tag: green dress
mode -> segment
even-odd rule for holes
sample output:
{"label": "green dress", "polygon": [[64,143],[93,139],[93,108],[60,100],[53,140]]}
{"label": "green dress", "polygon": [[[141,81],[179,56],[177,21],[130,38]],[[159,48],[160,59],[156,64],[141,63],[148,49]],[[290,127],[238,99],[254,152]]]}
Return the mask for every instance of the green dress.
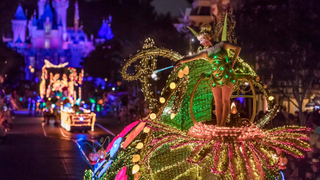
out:
{"label": "green dress", "polygon": [[222,48],[223,42],[221,42],[214,45],[214,46],[204,50],[208,53],[208,60],[211,66],[212,72],[211,70],[211,74],[208,76],[211,76],[211,83],[213,87],[219,86],[222,87],[225,85],[230,85],[230,83],[235,83],[235,78],[236,80],[235,74],[232,68],[232,60],[228,58],[228,55],[226,51]]}

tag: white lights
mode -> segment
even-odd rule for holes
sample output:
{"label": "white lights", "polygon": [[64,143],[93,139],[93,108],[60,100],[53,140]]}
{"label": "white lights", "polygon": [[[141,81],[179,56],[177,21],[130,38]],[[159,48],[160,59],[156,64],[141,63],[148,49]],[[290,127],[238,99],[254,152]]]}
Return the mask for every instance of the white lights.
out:
{"label": "white lights", "polygon": [[151,76],[153,80],[156,80],[154,81],[158,80],[158,77],[156,73],[154,71]]}

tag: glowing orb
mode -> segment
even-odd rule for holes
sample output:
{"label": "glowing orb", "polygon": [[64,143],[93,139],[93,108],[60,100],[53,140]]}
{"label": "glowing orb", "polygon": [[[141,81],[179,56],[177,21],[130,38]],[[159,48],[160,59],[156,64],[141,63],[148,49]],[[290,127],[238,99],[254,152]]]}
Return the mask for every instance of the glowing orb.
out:
{"label": "glowing orb", "polygon": [[170,87],[171,89],[175,89],[176,87],[176,85],[173,81],[171,84],[170,82]]}
{"label": "glowing orb", "polygon": [[132,174],[134,174],[139,171],[140,167],[139,165],[134,165],[132,169]]}
{"label": "glowing orb", "polygon": [[136,147],[138,149],[142,149],[144,145],[142,144],[144,143],[138,143]]}
{"label": "glowing orb", "polygon": [[156,114],[155,113],[151,113],[150,116],[150,117],[152,120],[156,119]]}
{"label": "glowing orb", "polygon": [[140,155],[134,155],[132,161],[133,163],[134,161],[134,163],[139,161],[140,159]]}
{"label": "glowing orb", "polygon": [[165,98],[161,97],[160,99],[160,103],[165,103]]}

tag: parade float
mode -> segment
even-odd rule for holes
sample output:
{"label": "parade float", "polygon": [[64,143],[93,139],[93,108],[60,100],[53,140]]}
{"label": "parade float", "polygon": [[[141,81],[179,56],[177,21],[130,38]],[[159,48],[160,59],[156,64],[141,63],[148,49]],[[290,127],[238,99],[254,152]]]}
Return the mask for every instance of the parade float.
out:
{"label": "parade float", "polygon": [[[148,37],[141,50],[129,57],[123,66],[122,73],[123,78],[129,81],[139,80],[142,86],[142,90],[151,112],[148,116],[130,124],[108,144],[106,150],[101,145],[99,152],[95,148],[86,161],[91,165],[91,169],[85,171],[84,179],[89,180],[93,179],[112,180],[136,180],[141,179],[152,180],[184,180],[214,179],[221,180],[228,179],[242,180],[283,179],[279,169],[285,165],[283,158],[285,153],[298,158],[304,157],[303,151],[310,150],[307,133],[310,129],[303,127],[291,125],[266,130],[264,126],[276,116],[279,107],[273,102],[274,98],[270,95],[266,85],[261,82],[259,77],[255,72],[242,58],[238,57],[233,68],[229,71],[234,73],[230,80],[233,84],[231,99],[239,97],[251,98],[253,102],[253,111],[251,118],[242,118],[234,105],[231,111],[224,126],[215,125],[211,122],[215,115],[212,113],[213,105],[217,103],[212,94],[215,84],[212,79],[220,72],[212,71],[218,69],[205,58],[201,58],[195,61],[187,62],[173,69],[162,91],[159,99],[154,98],[149,79],[157,67],[157,57],[167,58],[175,62],[179,61],[184,58],[175,51],[163,48],[157,48],[153,40]],[[214,29],[215,35],[217,31],[224,41],[234,43],[232,33],[233,28],[226,24],[227,19],[222,19]],[[267,112],[261,119],[256,119],[256,91],[265,95],[268,106]],[[134,73],[128,74],[128,68],[133,64],[138,62]],[[227,63],[236,55],[231,50],[225,58]],[[212,58],[216,60],[215,64],[224,63],[213,53]],[[218,67],[223,73],[225,67]],[[232,25],[232,16],[228,19]],[[225,73],[224,78],[228,78]]]}
{"label": "parade float", "polygon": [[42,69],[41,81],[40,86],[40,95],[46,105],[44,109],[44,116],[49,116],[53,114],[56,118],[56,119],[61,118],[61,126],[68,131],[75,131],[73,130],[86,131],[90,130],[94,131],[94,126],[96,119],[96,114],[82,107],[80,107],[82,95],[82,90],[81,88],[84,74],[83,69],[70,67],[65,67],[69,64],[67,63],[56,65],[54,65],[45,59],[45,64]]}

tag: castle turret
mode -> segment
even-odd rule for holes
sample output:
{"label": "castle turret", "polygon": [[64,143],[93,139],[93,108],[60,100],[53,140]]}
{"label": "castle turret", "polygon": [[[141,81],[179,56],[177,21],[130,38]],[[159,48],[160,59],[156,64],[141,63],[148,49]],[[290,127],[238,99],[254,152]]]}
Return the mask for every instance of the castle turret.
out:
{"label": "castle turret", "polygon": [[31,37],[32,37],[32,33],[33,33],[32,29],[33,23],[33,14],[28,22],[28,36]]}
{"label": "castle turret", "polygon": [[25,41],[26,33],[27,23],[27,19],[24,13],[21,5],[19,5],[15,14],[14,19],[10,22],[12,22],[13,40],[13,42],[16,42],[19,38],[19,41],[23,42]]}
{"label": "castle turret", "polygon": [[53,6],[56,12],[57,16],[56,21],[57,24],[61,24],[63,33],[63,40],[66,41],[67,39],[67,30],[66,32],[67,26],[67,10],[69,6],[69,1],[67,0],[53,0],[52,2],[52,6]]}
{"label": "castle turret", "polygon": [[106,40],[110,40],[114,37],[111,27],[112,18],[110,15],[108,20],[103,20],[102,26],[101,27],[98,33],[99,37],[102,39]]}
{"label": "castle turret", "polygon": [[42,15],[44,11],[46,3],[46,0],[39,0],[38,3],[38,16],[39,20]]}
{"label": "castle turret", "polygon": [[79,8],[77,0],[75,3],[75,7],[74,20],[74,25],[75,31],[77,34],[77,32],[79,28]]}

